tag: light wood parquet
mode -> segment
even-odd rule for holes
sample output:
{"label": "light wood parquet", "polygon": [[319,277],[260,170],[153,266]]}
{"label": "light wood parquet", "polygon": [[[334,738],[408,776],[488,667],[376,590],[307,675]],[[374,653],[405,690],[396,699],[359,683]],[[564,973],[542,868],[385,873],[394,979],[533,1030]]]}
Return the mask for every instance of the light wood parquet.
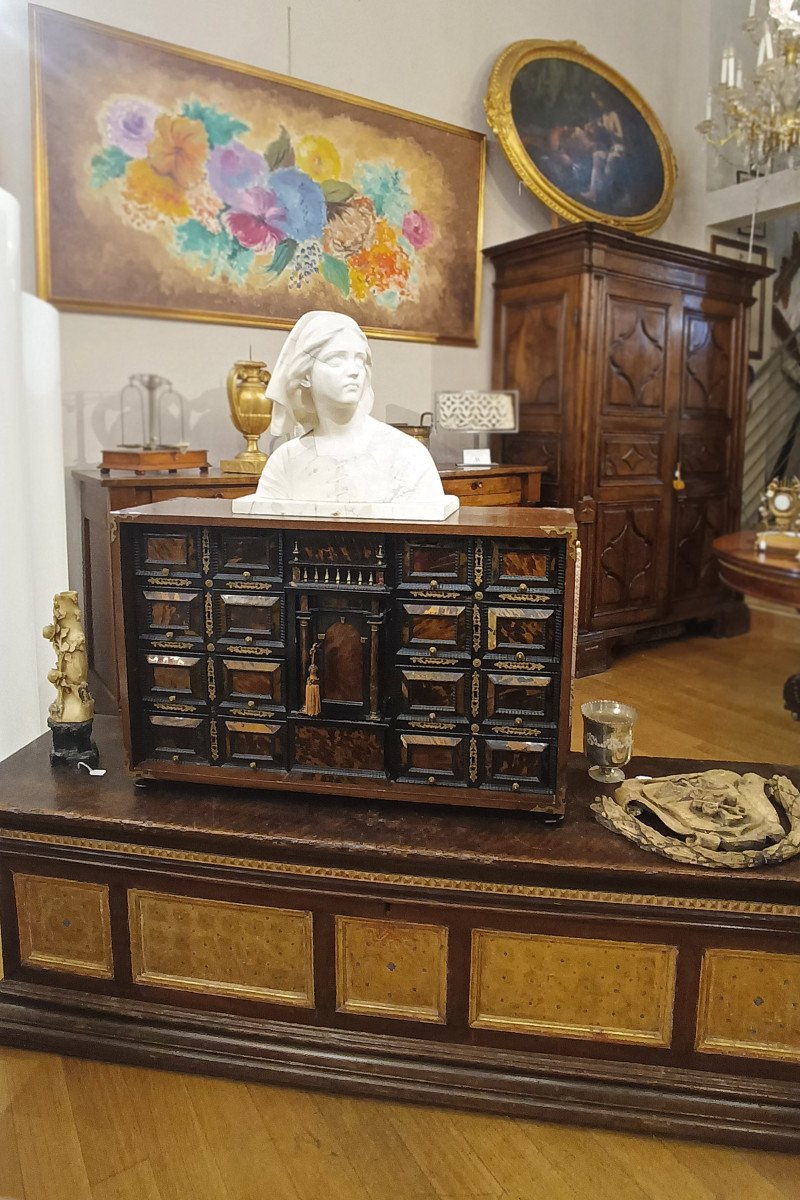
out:
{"label": "light wood parquet", "polygon": [[[800,1156],[727,1148],[516,1119],[196,1077],[0,1048],[0,1200],[800,1200]],[[784,676],[800,666],[800,621],[758,612],[750,635],[732,640],[690,639],[635,651],[619,659],[607,673],[576,682],[573,745],[580,745],[580,702],[608,695],[634,704],[640,712],[635,743],[641,753],[794,763],[800,760],[800,727],[782,710],[781,689]]]}

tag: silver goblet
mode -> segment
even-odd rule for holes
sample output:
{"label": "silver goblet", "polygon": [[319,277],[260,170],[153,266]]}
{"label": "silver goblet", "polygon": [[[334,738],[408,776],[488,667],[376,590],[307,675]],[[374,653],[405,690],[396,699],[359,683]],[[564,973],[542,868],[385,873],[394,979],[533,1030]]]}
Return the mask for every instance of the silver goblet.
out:
{"label": "silver goblet", "polygon": [[625,776],[620,767],[628,763],[632,755],[633,743],[632,728],[638,714],[633,707],[611,700],[594,700],[580,706],[584,721],[584,751],[591,764],[588,773],[594,779],[603,783],[616,783],[624,780]]}

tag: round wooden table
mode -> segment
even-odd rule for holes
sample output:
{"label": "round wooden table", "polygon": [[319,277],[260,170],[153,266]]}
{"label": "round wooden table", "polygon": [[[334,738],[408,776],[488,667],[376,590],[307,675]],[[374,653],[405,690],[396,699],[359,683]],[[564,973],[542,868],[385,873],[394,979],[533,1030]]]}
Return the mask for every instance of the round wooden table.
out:
{"label": "round wooden table", "polygon": [[[769,548],[761,553],[756,548],[757,533],[751,531],[741,531],[722,536],[714,541],[713,547],[718,559],[721,579],[732,589],[766,601],[800,609],[800,562],[793,554]],[[800,672],[787,678],[783,691],[785,705],[795,720],[800,719]]]}

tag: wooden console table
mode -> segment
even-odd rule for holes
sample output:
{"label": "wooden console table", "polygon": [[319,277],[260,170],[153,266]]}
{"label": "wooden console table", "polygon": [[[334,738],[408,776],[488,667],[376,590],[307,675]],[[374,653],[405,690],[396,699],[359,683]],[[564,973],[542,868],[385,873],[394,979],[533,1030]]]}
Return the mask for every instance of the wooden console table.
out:
{"label": "wooden console table", "polygon": [[[208,499],[232,499],[254,492],[257,481],[253,476],[232,475],[215,471],[200,475],[196,471],[154,473],[138,476],[120,472],[104,474],[95,469],[79,469],[72,472],[79,486],[80,500],[83,574],[83,614],[90,671],[90,685],[99,712],[114,713],[117,709],[117,689],[111,604],[111,565],[108,524],[109,512],[181,497],[200,497]],[[440,472],[446,494],[459,495],[462,506],[513,506],[539,503],[543,468],[508,464],[499,467],[444,470]]]}
{"label": "wooden console table", "polygon": [[[800,610],[800,561],[788,554],[769,549],[763,553],[757,552],[755,545],[757,535],[752,531],[739,531],[714,540],[713,547],[719,562],[720,577],[730,588],[768,602],[785,605]],[[784,703],[795,720],[800,720],[800,671],[788,677],[784,686]]]}
{"label": "wooden console table", "polygon": [[[800,858],[765,871],[702,870],[649,856],[595,823],[587,807],[596,790],[579,755],[570,759],[566,821],[550,829],[529,815],[391,805],[366,801],[170,784],[136,787],[124,771],[118,723],[98,717],[94,727],[106,775],[95,777],[48,767],[49,734],[0,764],[0,919],[4,972],[0,988],[0,1041],[15,1046],[241,1078],[795,1151],[800,1150]],[[637,759],[629,771],[653,775],[720,764]],[[800,769],[781,769],[798,783]]]}

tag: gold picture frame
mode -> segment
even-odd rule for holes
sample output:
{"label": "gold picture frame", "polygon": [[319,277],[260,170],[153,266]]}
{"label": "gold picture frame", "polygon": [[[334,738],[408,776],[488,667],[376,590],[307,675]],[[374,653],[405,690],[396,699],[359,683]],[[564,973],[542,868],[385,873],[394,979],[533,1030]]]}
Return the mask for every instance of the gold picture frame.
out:
{"label": "gold picture frame", "polygon": [[671,209],[677,173],[675,159],[664,130],[651,108],[625,79],[574,41],[525,40],[513,43],[498,57],[491,72],[484,102],[488,122],[519,179],[552,211],[569,222],[595,221],[640,234],[650,234],[664,223]]}
{"label": "gold picture frame", "polygon": [[336,309],[353,317],[370,336],[433,344],[476,345],[478,337],[486,134],[31,4],[38,293],[63,310],[288,329],[309,309]]}

